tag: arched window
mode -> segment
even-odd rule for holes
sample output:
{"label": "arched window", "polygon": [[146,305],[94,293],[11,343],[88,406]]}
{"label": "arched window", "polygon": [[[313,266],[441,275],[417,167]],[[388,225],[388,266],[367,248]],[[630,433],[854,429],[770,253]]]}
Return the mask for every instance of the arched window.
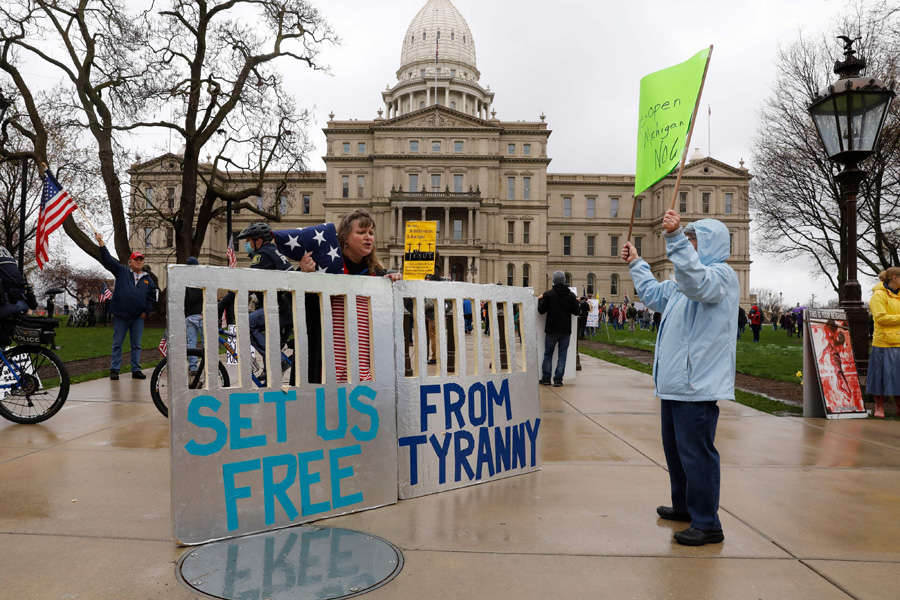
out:
{"label": "arched window", "polygon": [[618,296],[619,279],[618,274],[612,274],[610,281],[610,296]]}
{"label": "arched window", "polygon": [[565,272],[565,285],[571,287],[573,284],[573,279],[571,273],[567,272]]}
{"label": "arched window", "polygon": [[522,287],[530,287],[530,264],[524,264],[522,268]]}
{"label": "arched window", "polygon": [[515,277],[515,268],[514,264],[510,263],[507,268],[507,286],[513,286],[515,285],[514,281]]}
{"label": "arched window", "polygon": [[594,296],[595,292],[595,276],[593,273],[589,273],[587,277],[587,281],[586,294],[590,297]]}

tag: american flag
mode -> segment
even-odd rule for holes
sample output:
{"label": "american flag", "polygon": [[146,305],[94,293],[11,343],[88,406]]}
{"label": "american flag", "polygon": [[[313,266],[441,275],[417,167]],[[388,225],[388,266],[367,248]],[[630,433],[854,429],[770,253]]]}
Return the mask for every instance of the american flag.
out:
{"label": "american flag", "polygon": [[53,176],[48,169],[45,175],[42,196],[36,231],[36,244],[35,249],[37,263],[41,269],[48,260],[47,247],[50,234],[61,225],[70,214],[78,208],[76,204],[69,194],[67,190],[63,189]]}
{"label": "american flag", "polygon": [[312,251],[311,257],[316,264],[317,272],[337,274],[344,273],[343,261],[338,241],[336,228],[333,223],[325,223],[301,229],[281,230],[273,232],[276,246],[279,251],[289,259],[298,263],[306,253]]}
{"label": "american flag", "polygon": [[[339,384],[349,382],[347,367],[347,348],[346,343],[348,336],[346,331],[345,306],[345,296],[331,296],[333,338],[334,342],[336,380]],[[355,296],[356,303],[358,336],[359,381],[373,381],[371,363],[371,335],[370,298],[363,296]]]}
{"label": "american flag", "polygon": [[167,337],[163,336],[158,346],[158,349],[161,354],[164,358],[167,354]]}
{"label": "american flag", "polygon": [[99,297],[99,302],[103,302],[112,298],[112,292],[104,282],[103,286],[103,290]]}
{"label": "american flag", "polygon": [[236,257],[233,244],[233,236],[231,236],[228,241],[228,244],[226,250],[226,254],[228,261],[228,267],[233,269],[236,265]]}

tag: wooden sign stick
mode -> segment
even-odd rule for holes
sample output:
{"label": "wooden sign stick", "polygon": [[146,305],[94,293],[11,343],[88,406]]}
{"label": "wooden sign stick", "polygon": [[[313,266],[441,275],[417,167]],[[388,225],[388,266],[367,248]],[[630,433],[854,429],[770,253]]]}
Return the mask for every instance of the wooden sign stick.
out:
{"label": "wooden sign stick", "polygon": [[671,201],[667,210],[674,210],[682,176],[689,148],[693,130],[696,120],[698,109],[702,95],[708,70],[712,55],[714,45],[710,45],[709,49],[710,51],[704,71],[696,103],[694,107],[682,157]]}
{"label": "wooden sign stick", "polygon": [[626,237],[626,242],[630,242],[632,235],[636,209],[637,199],[634,195],[633,198],[633,202],[631,215],[628,233]]}

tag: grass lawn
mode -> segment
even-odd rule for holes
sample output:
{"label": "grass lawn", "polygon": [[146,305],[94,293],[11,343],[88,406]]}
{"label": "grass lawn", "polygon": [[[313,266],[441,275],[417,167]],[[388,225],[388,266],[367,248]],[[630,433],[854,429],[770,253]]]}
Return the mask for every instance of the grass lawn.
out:
{"label": "grass lawn", "polygon": [[[754,343],[751,330],[747,327],[742,337],[737,343],[736,370],[745,374],[799,384],[802,380],[795,375],[802,370],[803,355],[802,350],[802,338],[788,336],[783,330],[773,331],[772,326],[768,324],[763,326],[759,343]],[[592,340],[651,351],[654,349],[656,334],[648,330],[629,331],[627,327],[622,330],[609,329],[609,339],[603,329]]]}
{"label": "grass lawn", "polygon": [[[55,351],[64,362],[82,359],[109,356],[111,352],[113,326],[77,327],[66,327],[66,318],[60,318],[60,325],[56,330],[56,345],[61,347]],[[142,348],[151,349],[157,347],[164,332],[164,328],[145,328],[142,338]],[[124,352],[130,350],[130,340],[126,338]]]}

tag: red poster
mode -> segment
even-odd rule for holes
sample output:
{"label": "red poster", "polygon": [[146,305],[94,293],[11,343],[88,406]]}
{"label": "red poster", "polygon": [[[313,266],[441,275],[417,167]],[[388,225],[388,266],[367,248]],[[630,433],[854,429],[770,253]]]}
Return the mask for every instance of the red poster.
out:
{"label": "red poster", "polygon": [[841,318],[819,318],[815,310],[806,310],[811,342],[826,410],[828,415],[865,412],[864,404],[854,359],[847,322],[845,316]]}

